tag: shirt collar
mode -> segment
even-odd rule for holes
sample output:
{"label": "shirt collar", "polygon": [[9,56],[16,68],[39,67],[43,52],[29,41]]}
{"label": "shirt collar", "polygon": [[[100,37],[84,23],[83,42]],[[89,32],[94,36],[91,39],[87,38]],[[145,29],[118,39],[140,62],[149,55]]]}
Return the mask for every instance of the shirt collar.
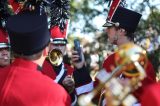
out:
{"label": "shirt collar", "polygon": [[41,67],[37,64],[29,60],[21,58],[16,58],[12,64],[12,65],[20,67],[27,68],[28,70],[32,69],[30,70],[39,70],[40,68],[38,67]]}

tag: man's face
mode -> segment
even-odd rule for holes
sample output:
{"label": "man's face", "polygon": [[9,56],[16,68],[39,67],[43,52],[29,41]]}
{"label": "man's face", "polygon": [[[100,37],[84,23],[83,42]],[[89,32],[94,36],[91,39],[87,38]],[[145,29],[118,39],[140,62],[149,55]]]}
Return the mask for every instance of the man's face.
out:
{"label": "man's face", "polygon": [[10,55],[9,48],[0,48],[0,66],[2,67],[6,66],[10,64]]}
{"label": "man's face", "polygon": [[108,37],[110,43],[115,44],[116,43],[115,40],[117,40],[117,31],[116,27],[112,26],[111,27],[107,27],[106,30]]}
{"label": "man's face", "polygon": [[54,49],[56,49],[60,50],[63,54],[64,56],[66,52],[66,44],[55,44],[51,43],[49,47],[49,52]]}

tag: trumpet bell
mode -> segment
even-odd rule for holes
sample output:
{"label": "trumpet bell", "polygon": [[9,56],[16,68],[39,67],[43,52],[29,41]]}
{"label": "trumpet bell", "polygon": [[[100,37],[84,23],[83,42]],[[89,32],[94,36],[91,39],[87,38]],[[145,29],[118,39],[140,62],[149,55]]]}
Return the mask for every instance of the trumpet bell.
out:
{"label": "trumpet bell", "polygon": [[125,44],[119,47],[118,51],[116,52],[115,57],[116,65],[118,66],[122,64],[124,64],[124,65],[121,70],[121,71],[125,76],[132,77],[139,76],[140,73],[139,72],[136,68],[134,64],[133,63],[133,62],[137,62],[145,69],[147,65],[148,60],[147,57],[146,51],[140,47],[132,43],[129,43]]}
{"label": "trumpet bell", "polygon": [[63,55],[61,51],[57,49],[53,49],[49,54],[48,59],[49,57],[49,61],[50,61],[52,65],[57,66],[58,66],[62,63],[63,59]]}

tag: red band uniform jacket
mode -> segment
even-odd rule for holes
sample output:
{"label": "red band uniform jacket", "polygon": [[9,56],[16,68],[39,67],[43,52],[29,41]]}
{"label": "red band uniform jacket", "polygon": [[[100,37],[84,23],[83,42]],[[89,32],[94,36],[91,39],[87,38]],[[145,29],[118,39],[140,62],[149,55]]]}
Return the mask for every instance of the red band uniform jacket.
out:
{"label": "red band uniform jacket", "polygon": [[63,87],[62,82],[67,75],[72,75],[74,79],[75,83],[75,92],[71,94],[70,94],[72,102],[72,104],[75,104],[77,101],[77,96],[82,94],[90,92],[92,89],[93,91],[93,83],[88,71],[84,66],[82,69],[75,69],[69,65],[67,64],[62,63],[60,66],[56,67],[52,65],[49,61],[49,60],[46,59],[43,64],[42,71],[42,73],[50,77],[51,78],[56,82],[62,85]]}
{"label": "red band uniform jacket", "polygon": [[144,91],[141,97],[141,106],[160,106],[160,82],[153,84],[147,87]]}
{"label": "red band uniform jacket", "polygon": [[15,59],[15,61],[10,66],[6,67],[0,71],[0,106],[70,106],[70,98],[68,94],[66,92],[63,87],[60,86],[54,82],[46,76],[43,75],[37,68],[37,64],[34,63],[30,61],[22,59]]}

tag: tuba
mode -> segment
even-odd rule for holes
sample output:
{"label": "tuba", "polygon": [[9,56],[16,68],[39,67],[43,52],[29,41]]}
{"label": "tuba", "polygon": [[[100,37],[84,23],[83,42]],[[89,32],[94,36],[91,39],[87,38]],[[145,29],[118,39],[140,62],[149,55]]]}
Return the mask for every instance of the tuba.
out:
{"label": "tuba", "polygon": [[50,51],[48,55],[48,58],[52,65],[57,66],[58,66],[62,63],[63,59],[63,54],[60,50],[56,49],[54,49]]}
{"label": "tuba", "polygon": [[[96,77],[100,80],[100,84],[91,92],[87,94],[81,95],[78,100],[79,105],[82,106],[96,106],[92,101],[92,100],[99,92],[100,94],[103,88],[104,93],[103,94],[104,98],[106,102],[105,105],[108,106],[120,106],[118,105],[126,106],[130,106],[137,102],[137,100],[131,93],[139,87],[141,86],[141,82],[146,76],[145,70],[144,70],[147,64],[148,59],[147,58],[146,51],[140,47],[132,43],[126,43],[128,44],[121,45],[117,51],[115,52],[115,56],[116,66],[112,73],[107,73],[105,69],[100,70]],[[121,73],[124,74],[126,76],[131,77],[124,83],[122,80],[122,79],[116,77]],[[98,106],[102,106],[102,98],[100,98],[98,105]],[[133,69],[134,71],[134,72],[132,71]]]}

